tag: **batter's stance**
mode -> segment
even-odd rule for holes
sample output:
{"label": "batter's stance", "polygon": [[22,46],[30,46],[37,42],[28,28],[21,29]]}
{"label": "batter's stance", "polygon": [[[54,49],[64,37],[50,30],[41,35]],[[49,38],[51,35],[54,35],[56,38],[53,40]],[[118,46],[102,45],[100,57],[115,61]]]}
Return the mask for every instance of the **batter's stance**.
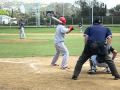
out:
{"label": "batter's stance", "polygon": [[61,69],[65,69],[68,68],[67,61],[68,63],[69,53],[69,52],[67,48],[64,43],[65,34],[68,33],[70,33],[73,29],[72,25],[71,27],[70,25],[67,29],[66,26],[65,28],[66,22],[65,16],[64,18],[63,16],[59,18],[60,21],[56,28],[56,32],[54,40],[56,50],[56,54],[55,54],[51,63],[52,66],[57,66],[57,64],[56,63],[59,57],[60,53],[62,54],[63,58],[61,65]]}

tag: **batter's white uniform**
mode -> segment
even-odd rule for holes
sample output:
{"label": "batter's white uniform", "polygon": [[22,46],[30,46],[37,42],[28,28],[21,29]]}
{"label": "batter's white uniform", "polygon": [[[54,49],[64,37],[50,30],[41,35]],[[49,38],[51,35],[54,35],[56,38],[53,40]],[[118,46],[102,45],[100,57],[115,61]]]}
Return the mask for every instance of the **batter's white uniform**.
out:
{"label": "batter's white uniform", "polygon": [[51,63],[51,65],[54,65],[57,61],[60,54],[61,53],[63,57],[61,65],[61,69],[62,67],[63,69],[67,67],[67,64],[69,56],[69,52],[67,48],[64,43],[65,34],[70,31],[67,29],[69,28],[67,28],[63,25],[57,25],[55,37],[54,41],[56,50],[56,54],[55,54]]}

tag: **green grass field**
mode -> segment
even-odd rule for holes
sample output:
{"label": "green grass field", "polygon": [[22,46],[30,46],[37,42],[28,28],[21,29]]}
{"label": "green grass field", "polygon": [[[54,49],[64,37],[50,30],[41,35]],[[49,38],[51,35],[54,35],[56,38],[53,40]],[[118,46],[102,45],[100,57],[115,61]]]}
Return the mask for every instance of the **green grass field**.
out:
{"label": "green grass field", "polygon": [[[0,28],[0,57],[31,57],[48,56],[53,56],[55,52],[54,43],[54,38],[55,28],[25,28],[25,30],[27,37],[26,39],[22,40],[19,39],[19,30],[16,28]],[[75,28],[75,31],[71,32],[74,34],[72,36],[71,34],[66,36],[65,44],[66,44],[69,50],[70,54],[75,56],[80,55],[83,49],[84,44],[83,41],[83,37],[79,30],[79,28]],[[113,39],[113,47],[119,51],[120,51],[120,43],[119,45],[120,39],[120,35],[118,36],[114,36]],[[119,27],[111,27],[112,32],[115,33],[120,33],[120,31]],[[77,35],[75,34],[76,32],[77,34]]]}
{"label": "green grass field", "polygon": [[[55,32],[55,28],[47,27],[49,28],[25,28],[26,33],[54,33]],[[13,28],[7,27],[0,27],[0,33],[4,33],[15,34],[15,33],[18,34],[18,28],[16,27],[11,27]],[[120,27],[108,27],[111,29],[112,33],[120,33]],[[80,29],[79,31],[79,27],[75,26],[75,30],[71,33],[79,33]],[[83,30],[85,30],[87,26],[85,26],[84,25]]]}

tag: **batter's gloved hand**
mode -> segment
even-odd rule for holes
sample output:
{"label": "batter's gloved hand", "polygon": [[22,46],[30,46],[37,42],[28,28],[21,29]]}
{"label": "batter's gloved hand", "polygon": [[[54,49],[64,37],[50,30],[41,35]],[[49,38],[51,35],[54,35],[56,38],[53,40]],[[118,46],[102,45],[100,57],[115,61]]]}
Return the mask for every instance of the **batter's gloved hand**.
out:
{"label": "batter's gloved hand", "polygon": [[74,30],[73,26],[68,26],[69,30]]}
{"label": "batter's gloved hand", "polygon": [[69,29],[68,33],[69,33],[73,30],[74,30],[73,26],[68,26],[68,31]]}

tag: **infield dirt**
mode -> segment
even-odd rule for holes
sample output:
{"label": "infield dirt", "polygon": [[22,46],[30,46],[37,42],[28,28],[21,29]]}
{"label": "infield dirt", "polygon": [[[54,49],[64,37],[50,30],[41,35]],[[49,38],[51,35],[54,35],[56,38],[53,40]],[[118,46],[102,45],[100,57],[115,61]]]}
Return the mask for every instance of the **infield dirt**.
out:
{"label": "infield dirt", "polygon": [[[35,57],[17,58],[0,58],[0,90],[120,90],[120,80],[113,80],[113,78],[111,74],[107,74],[104,72],[103,71],[104,68],[100,68],[100,66],[97,70],[97,74],[95,75],[91,75],[87,74],[87,72],[89,69],[89,62],[86,62],[83,67],[82,70],[82,71],[78,79],[78,80],[75,81],[70,79],[73,73],[74,67],[79,56],[71,56],[69,59],[69,65],[70,69],[65,70],[61,70],[60,67],[60,66],[56,66],[54,67],[50,65],[52,57]],[[120,74],[120,52],[117,56],[117,57],[115,60],[116,65],[119,72]],[[58,61],[58,64],[60,65],[61,61],[62,58],[60,57]]]}

